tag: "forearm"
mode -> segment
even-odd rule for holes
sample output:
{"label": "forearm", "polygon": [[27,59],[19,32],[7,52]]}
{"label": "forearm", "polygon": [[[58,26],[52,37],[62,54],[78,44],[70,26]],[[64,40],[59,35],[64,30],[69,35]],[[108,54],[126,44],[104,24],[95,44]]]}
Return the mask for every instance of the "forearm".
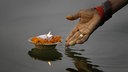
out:
{"label": "forearm", "polygon": [[123,7],[128,4],[128,0],[108,0],[111,2],[112,10],[112,14],[113,14]]}

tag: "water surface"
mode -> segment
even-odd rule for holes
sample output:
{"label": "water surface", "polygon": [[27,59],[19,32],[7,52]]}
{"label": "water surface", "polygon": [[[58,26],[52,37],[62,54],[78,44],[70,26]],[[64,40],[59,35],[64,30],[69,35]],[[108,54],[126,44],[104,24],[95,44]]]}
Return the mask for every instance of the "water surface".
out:
{"label": "water surface", "polygon": [[[67,48],[63,45],[65,44],[64,40],[68,34],[70,30],[74,27],[77,22],[78,21],[71,22],[66,20],[65,17],[66,15],[71,14],[77,11],[82,8],[86,8],[91,7],[95,5],[102,2],[86,0],[88,1],[83,0],[79,1],[75,0],[74,1],[60,0],[50,1],[52,0],[43,1],[39,0],[33,1],[35,0],[7,0],[1,2],[1,13],[0,20],[1,18],[0,25],[0,72],[128,72],[128,39],[128,20],[127,22],[128,16],[127,16],[128,11],[127,6],[113,16],[113,18],[107,22],[101,27],[99,28],[92,34],[87,42],[81,45],[77,45],[72,47]],[[34,45],[28,42],[28,38],[38,35],[47,33],[52,30],[53,35],[61,35],[63,39],[63,41],[61,45],[56,45],[58,46],[54,49],[50,50],[39,51],[41,50],[36,49]]]}

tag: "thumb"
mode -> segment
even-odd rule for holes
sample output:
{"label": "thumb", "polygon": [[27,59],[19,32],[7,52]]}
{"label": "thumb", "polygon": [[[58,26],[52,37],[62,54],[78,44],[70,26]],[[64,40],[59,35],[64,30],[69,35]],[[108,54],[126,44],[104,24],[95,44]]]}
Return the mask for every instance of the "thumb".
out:
{"label": "thumb", "polygon": [[79,13],[75,13],[77,14],[71,15],[66,16],[66,19],[71,20],[75,20],[79,18]]}

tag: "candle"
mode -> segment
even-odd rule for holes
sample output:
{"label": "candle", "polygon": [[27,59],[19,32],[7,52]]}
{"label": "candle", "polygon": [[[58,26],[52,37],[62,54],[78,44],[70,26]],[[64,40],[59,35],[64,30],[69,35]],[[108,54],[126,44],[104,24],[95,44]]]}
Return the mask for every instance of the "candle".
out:
{"label": "candle", "polygon": [[50,40],[51,39],[53,35],[52,36],[51,32],[50,32],[47,34],[36,36],[39,38],[46,39]]}
{"label": "candle", "polygon": [[52,35],[50,31],[47,35],[47,38],[50,39],[51,39],[53,35]]}

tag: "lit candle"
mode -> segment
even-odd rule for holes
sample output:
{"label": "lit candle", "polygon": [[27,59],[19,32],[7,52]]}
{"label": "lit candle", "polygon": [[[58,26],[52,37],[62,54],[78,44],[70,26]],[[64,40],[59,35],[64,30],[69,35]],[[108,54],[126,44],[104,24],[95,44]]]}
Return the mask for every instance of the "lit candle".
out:
{"label": "lit candle", "polygon": [[51,39],[53,35],[52,35],[50,31],[47,35],[47,38],[50,39]]}
{"label": "lit candle", "polygon": [[50,40],[51,39],[53,35],[52,36],[51,32],[50,32],[47,34],[36,36],[39,38],[46,39]]}

